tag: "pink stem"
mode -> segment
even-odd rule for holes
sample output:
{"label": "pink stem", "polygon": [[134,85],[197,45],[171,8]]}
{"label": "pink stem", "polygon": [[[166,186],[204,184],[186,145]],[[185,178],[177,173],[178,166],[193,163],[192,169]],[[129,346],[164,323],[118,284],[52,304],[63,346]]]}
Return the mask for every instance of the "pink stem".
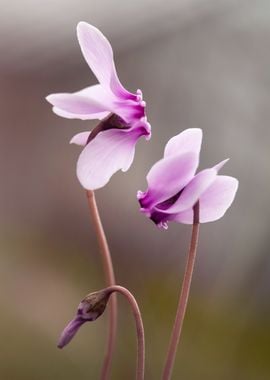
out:
{"label": "pink stem", "polygon": [[[100,250],[102,258],[104,271],[105,273],[107,286],[115,285],[115,278],[113,266],[111,257],[108,245],[102,224],[99,214],[96,202],[94,192],[90,190],[87,190],[87,196],[89,209],[91,214],[99,245]],[[116,332],[117,328],[117,302],[116,295],[112,295],[112,298],[110,303],[109,320],[109,333],[106,352],[105,357],[103,363],[101,375],[101,380],[108,380],[111,368],[113,352],[115,347]]]}
{"label": "pink stem", "polygon": [[197,202],[193,208],[194,212],[192,233],[190,247],[187,260],[186,265],[183,282],[180,296],[175,320],[172,332],[168,351],[162,378],[163,380],[167,380],[171,379],[172,372],[175,360],[176,353],[180,338],[187,305],[190,289],[196,254],[198,242],[199,228],[199,202]]}
{"label": "pink stem", "polygon": [[114,285],[107,288],[106,290],[110,292],[118,292],[125,296],[131,306],[136,325],[137,339],[138,344],[137,345],[137,361],[136,380],[144,380],[145,356],[145,345],[144,330],[143,323],[139,307],[134,296],[124,287],[118,285]]}

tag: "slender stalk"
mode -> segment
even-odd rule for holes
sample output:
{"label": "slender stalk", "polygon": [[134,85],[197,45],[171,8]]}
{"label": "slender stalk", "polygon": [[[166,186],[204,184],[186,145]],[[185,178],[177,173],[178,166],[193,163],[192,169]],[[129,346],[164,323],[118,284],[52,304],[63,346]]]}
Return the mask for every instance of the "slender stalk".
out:
{"label": "slender stalk", "polygon": [[193,224],[191,240],[190,246],[185,269],[184,277],[177,310],[174,324],[169,345],[169,347],[165,364],[162,379],[167,380],[171,379],[178,344],[180,339],[182,327],[185,315],[190,289],[196,254],[198,242],[199,228],[199,200],[195,205],[193,209],[194,214],[193,217]]}
{"label": "slender stalk", "polygon": [[[87,189],[87,194],[88,204],[90,212],[92,218],[98,241],[103,263],[103,266],[106,278],[106,282],[107,286],[115,285],[115,278],[113,266],[111,257],[107,241],[102,224],[96,202],[94,192]],[[112,295],[112,298],[110,303],[109,318],[109,334],[108,338],[107,347],[104,359],[101,374],[101,380],[108,380],[111,368],[113,352],[115,347],[115,343],[117,326],[117,302],[116,295]]]}
{"label": "slender stalk", "polygon": [[127,289],[123,287],[118,285],[114,285],[107,288],[106,290],[111,293],[114,292],[118,292],[125,296],[130,305],[131,306],[136,325],[137,339],[137,363],[136,376],[136,380],[144,380],[145,360],[145,345],[144,330],[143,323],[139,307],[134,296]]}

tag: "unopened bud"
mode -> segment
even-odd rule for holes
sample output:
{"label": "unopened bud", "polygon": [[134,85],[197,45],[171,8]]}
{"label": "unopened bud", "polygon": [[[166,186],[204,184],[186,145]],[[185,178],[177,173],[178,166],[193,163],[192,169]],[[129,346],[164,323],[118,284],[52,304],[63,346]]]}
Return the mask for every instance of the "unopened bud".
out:
{"label": "unopened bud", "polygon": [[95,292],[88,295],[81,301],[78,307],[77,313],[74,319],[70,321],[63,331],[61,335],[58,343],[58,347],[61,348],[68,344],[83,324],[88,321],[93,321],[102,315],[105,309],[110,296],[111,292],[106,289],[99,291]]}
{"label": "unopened bud", "polygon": [[110,291],[109,293],[106,289],[104,290],[99,291],[92,293],[91,293],[84,298],[79,305],[77,312],[77,315],[81,317],[83,319],[87,321],[93,321],[95,320],[102,315],[106,307],[110,295]]}

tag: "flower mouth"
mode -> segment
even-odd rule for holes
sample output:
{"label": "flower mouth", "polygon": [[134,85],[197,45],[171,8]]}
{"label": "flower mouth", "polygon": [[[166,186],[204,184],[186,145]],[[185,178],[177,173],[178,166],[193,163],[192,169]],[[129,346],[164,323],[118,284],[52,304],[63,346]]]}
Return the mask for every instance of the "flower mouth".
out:
{"label": "flower mouth", "polygon": [[133,126],[132,125],[131,123],[128,123],[122,118],[118,115],[114,113],[111,113],[111,114],[101,121],[89,134],[86,144],[87,145],[101,132],[113,129],[127,130],[135,128],[141,131],[141,135],[145,135],[148,140],[151,136],[151,127],[149,123],[148,124],[147,119],[145,116],[140,119],[140,121]]}
{"label": "flower mouth", "polygon": [[155,205],[150,206],[151,202],[151,197],[149,200],[147,197],[147,192],[143,192],[139,191],[137,193],[137,198],[141,206],[141,207],[140,211],[150,218],[158,227],[166,229],[168,228],[167,223],[169,219],[169,215],[166,211],[178,200],[181,195],[183,191],[183,189],[181,189],[181,190],[170,198],[166,200]]}
{"label": "flower mouth", "polygon": [[155,210],[151,212],[150,218],[154,224],[161,228],[167,229],[168,227],[167,223],[169,219],[167,214],[162,213],[162,211]]}
{"label": "flower mouth", "polygon": [[178,200],[181,195],[181,194],[183,191],[183,189],[181,190],[170,198],[156,205],[155,207],[160,210],[166,210],[170,207]]}
{"label": "flower mouth", "polygon": [[116,114],[110,114],[110,115],[101,121],[91,132],[87,140],[86,145],[90,143],[100,132],[112,129],[129,129],[130,125],[125,122],[121,117]]}

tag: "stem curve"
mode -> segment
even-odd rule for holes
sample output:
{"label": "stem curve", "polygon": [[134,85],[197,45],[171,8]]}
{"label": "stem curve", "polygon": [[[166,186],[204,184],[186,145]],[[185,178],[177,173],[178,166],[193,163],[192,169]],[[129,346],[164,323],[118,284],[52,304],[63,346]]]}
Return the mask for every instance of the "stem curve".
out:
{"label": "stem curve", "polygon": [[[115,276],[110,252],[105,234],[102,223],[100,217],[95,197],[94,191],[90,190],[87,190],[86,193],[90,212],[93,222],[96,233],[101,254],[106,281],[107,286],[116,285]],[[109,318],[109,334],[107,343],[107,347],[103,363],[100,380],[108,380],[109,378],[112,362],[113,353],[115,346],[116,335],[117,325],[117,300],[116,295],[112,295],[110,303]]]}
{"label": "stem curve", "polygon": [[137,341],[137,363],[136,376],[136,380],[144,380],[145,364],[145,345],[144,328],[140,310],[135,298],[129,290],[123,287],[118,285],[114,285],[107,288],[106,290],[111,293],[118,292],[125,296],[130,305],[131,306],[136,325]]}

